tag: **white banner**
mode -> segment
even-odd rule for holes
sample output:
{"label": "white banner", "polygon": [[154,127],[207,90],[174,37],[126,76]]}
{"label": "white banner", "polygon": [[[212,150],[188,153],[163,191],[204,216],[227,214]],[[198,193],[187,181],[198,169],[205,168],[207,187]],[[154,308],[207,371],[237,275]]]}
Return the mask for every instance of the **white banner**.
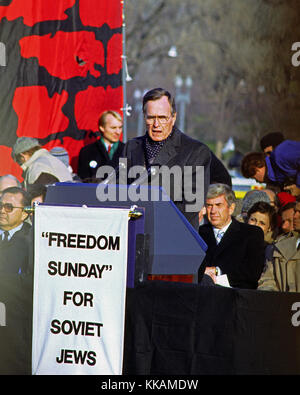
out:
{"label": "white banner", "polygon": [[32,374],[82,374],[115,375],[122,374],[127,258],[129,209],[52,206],[40,205],[35,208],[35,254],[33,311]]}

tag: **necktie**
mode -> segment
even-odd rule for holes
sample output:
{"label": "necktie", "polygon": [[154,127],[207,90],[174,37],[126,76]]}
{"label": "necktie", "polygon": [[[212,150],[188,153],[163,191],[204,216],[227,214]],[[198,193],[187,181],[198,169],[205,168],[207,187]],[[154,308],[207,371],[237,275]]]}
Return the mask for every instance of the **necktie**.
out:
{"label": "necktie", "polygon": [[8,231],[4,231],[4,233],[2,235],[1,245],[2,245],[8,242],[9,231],[8,233]]}
{"label": "necktie", "polygon": [[219,244],[219,243],[221,240],[224,234],[224,232],[220,230],[219,230],[217,234],[216,239],[217,244]]}
{"label": "necktie", "polygon": [[107,150],[108,154],[110,153],[111,149],[111,145],[109,145]]}

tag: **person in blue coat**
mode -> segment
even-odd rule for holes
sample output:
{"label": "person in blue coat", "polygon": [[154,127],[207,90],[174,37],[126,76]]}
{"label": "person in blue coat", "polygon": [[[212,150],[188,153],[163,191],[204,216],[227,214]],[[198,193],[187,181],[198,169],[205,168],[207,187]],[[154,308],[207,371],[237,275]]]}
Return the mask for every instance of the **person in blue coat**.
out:
{"label": "person in blue coat", "polygon": [[254,178],[256,181],[268,183],[269,181],[274,182],[281,186],[280,187],[294,196],[300,196],[300,141],[285,140],[275,148],[269,156],[265,156],[263,153],[255,152],[248,153],[242,160],[241,168],[243,176],[247,178]]}

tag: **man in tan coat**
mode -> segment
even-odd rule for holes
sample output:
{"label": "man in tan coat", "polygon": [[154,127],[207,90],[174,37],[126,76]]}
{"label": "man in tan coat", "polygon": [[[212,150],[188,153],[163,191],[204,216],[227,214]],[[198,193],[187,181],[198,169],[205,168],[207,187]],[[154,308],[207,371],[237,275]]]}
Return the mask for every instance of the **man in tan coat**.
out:
{"label": "man in tan coat", "polygon": [[295,208],[293,219],[293,223],[294,231],[287,235],[282,236],[275,244],[271,258],[266,260],[266,268],[259,281],[258,289],[263,290],[289,292],[300,292],[300,199],[298,199]]}

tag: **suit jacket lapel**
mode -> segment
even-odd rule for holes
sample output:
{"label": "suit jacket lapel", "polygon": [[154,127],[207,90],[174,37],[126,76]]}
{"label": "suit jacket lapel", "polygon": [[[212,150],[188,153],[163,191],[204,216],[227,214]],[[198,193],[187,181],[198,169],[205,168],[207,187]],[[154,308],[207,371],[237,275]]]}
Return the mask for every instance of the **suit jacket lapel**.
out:
{"label": "suit jacket lapel", "polygon": [[142,136],[144,137],[135,140],[135,145],[131,150],[129,160],[131,162],[126,165],[129,167],[135,166],[137,165],[141,166],[145,166],[145,153],[144,148],[145,140],[145,136]]}
{"label": "suit jacket lapel", "polygon": [[200,233],[200,235],[204,240],[208,246],[209,249],[215,249],[217,245],[212,226],[209,224],[206,225],[208,226],[203,227]]}
{"label": "suit jacket lapel", "polygon": [[100,139],[98,140],[97,141],[97,147],[100,153],[100,154],[104,155],[104,157],[108,160],[109,158],[108,153],[106,149]]}
{"label": "suit jacket lapel", "polygon": [[220,242],[217,246],[216,250],[215,255],[217,255],[223,251],[228,245],[232,245],[232,243],[235,237],[235,235],[237,235],[240,229],[238,221],[232,219],[232,223],[231,224],[225,233]]}

